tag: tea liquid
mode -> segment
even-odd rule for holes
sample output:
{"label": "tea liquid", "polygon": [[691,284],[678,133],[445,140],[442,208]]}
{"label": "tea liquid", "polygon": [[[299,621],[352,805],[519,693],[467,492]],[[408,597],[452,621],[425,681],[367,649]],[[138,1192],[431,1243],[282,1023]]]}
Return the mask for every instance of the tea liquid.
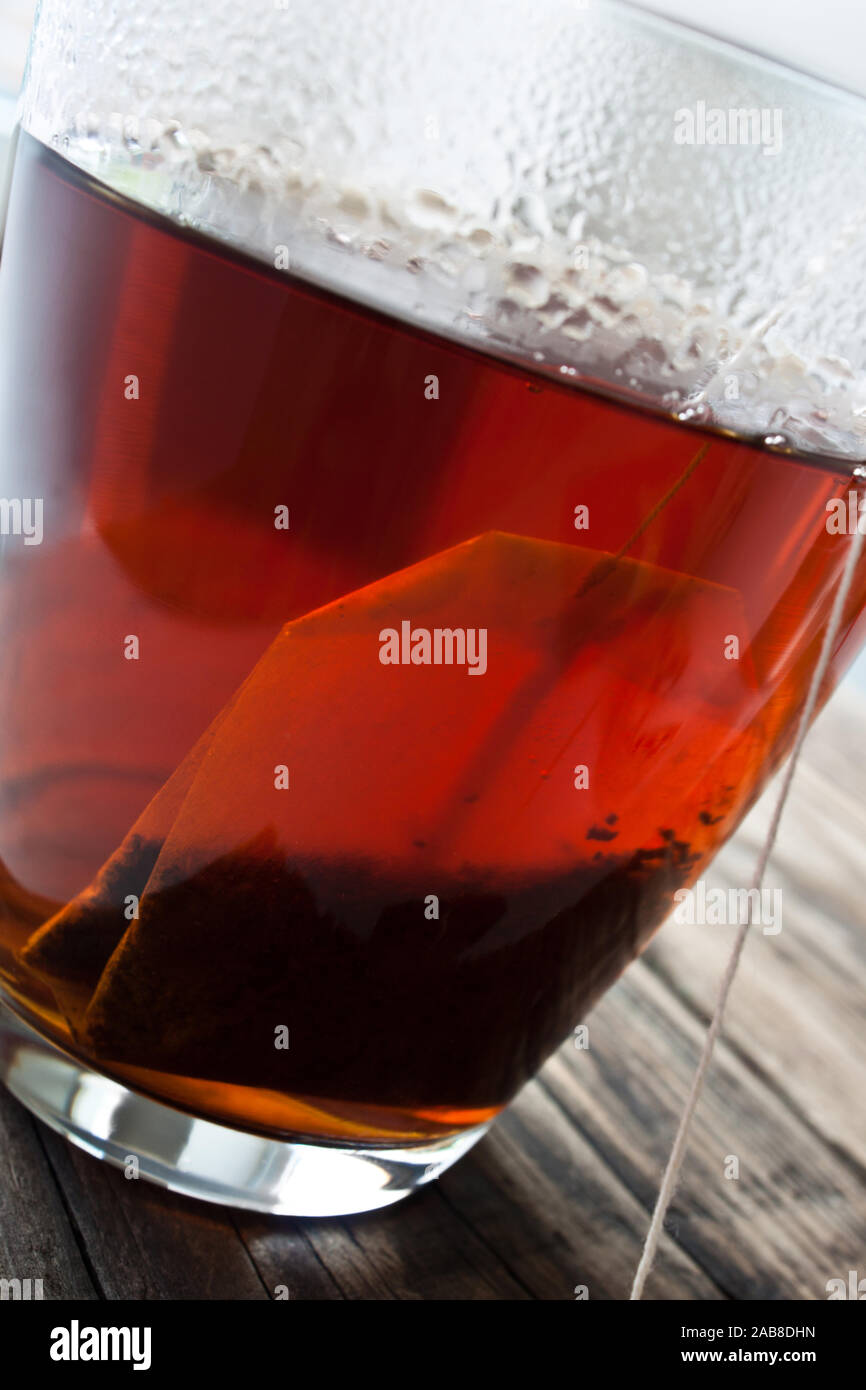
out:
{"label": "tea liquid", "polygon": [[[844,558],[844,542],[826,529],[826,503],[853,487],[844,465],[783,455],[548,380],[314,288],[134,206],[21,134],[3,247],[0,334],[13,349],[0,402],[1,496],[43,502],[40,543],[7,525],[0,566],[0,969],[13,1006],[99,1069],[195,1112],[265,1132],[386,1141],[453,1132],[501,1109],[643,946],[669,909],[673,892],[703,872],[789,746]],[[831,678],[857,647],[853,624],[866,595],[859,573]]]}

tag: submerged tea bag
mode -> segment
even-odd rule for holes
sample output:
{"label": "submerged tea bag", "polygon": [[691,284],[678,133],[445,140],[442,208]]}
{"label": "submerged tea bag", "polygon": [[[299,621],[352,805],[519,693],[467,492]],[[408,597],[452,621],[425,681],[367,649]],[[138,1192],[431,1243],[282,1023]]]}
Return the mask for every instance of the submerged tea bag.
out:
{"label": "submerged tea bag", "polygon": [[[630,560],[605,561],[599,581],[580,591],[599,565],[596,552],[495,533],[456,546],[286,626],[266,652],[219,729],[172,828],[149,888],[168,887],[273,826],[287,855],[308,866],[350,862],[370,864],[392,882],[413,883],[421,866],[443,875],[540,875],[573,867],[602,795],[614,810],[630,806],[649,834],[663,805],[706,777],[706,764],[755,712],[749,655],[733,663],[724,658],[725,635],[743,631],[738,597],[728,590]],[[464,661],[436,658],[436,633],[460,633]],[[573,765],[590,764],[591,796],[575,795]],[[485,668],[470,662],[482,642]]]}
{"label": "submerged tea bag", "polygon": [[138,910],[150,876],[168,834],[204,756],[233,702],[231,700],[146,808],[92,883],[67,905],[55,913],[34,932],[22,953],[23,962],[50,986],[58,1006],[77,1035],[81,1030],[83,1015],[106,963]]}
{"label": "submerged tea bag", "polygon": [[[249,1084],[276,1084],[268,1028],[300,1017],[319,1020],[305,1071],[297,1052],[279,1060],[278,1076],[302,1089],[335,1080],[350,1067],[348,1042],[332,1016],[351,996],[372,1030],[371,1000],[386,1008],[380,985],[411,990],[413,963],[456,1020],[477,1006],[485,972],[468,984],[464,956],[501,964],[516,949],[526,977],[528,935],[586,893],[600,922],[608,910],[595,891],[602,876],[643,851],[686,873],[689,847],[670,830],[659,840],[670,807],[689,806],[691,848],[698,853],[701,814],[718,813],[719,757],[733,787],[756,752],[746,727],[758,711],[748,659],[725,661],[725,636],[743,629],[734,592],[645,564],[574,547],[490,532],[393,575],[285,626],[226,709],[151,805],[91,888],[37,934],[25,958],[61,989],[80,1036],[106,1059]],[[80,996],[67,997],[77,940],[81,943]],[[128,892],[140,896],[140,917],[126,923],[119,905]],[[444,904],[440,926],[432,928],[422,909],[430,894]]]}

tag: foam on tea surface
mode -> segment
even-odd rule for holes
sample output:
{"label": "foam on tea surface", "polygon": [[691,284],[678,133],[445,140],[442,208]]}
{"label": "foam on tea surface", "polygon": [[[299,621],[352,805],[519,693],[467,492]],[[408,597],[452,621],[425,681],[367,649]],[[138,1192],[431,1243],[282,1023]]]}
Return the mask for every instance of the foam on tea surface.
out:
{"label": "foam on tea surface", "polygon": [[[23,103],[25,127],[68,158],[139,202],[287,269],[415,321],[572,380],[593,379],[690,419],[776,440],[776,446],[863,456],[863,307],[849,287],[866,279],[866,125],[861,107],[844,95],[818,91],[782,69],[684,36],[632,11],[571,1],[416,0],[410,10],[382,1],[255,0],[245,7],[194,0],[184,9],[185,51],[176,50],[177,7],[159,0],[120,12],[97,0],[73,7],[45,0]],[[708,111],[770,113],[764,140],[759,122],[748,144],[676,143],[675,116],[700,104]]]}

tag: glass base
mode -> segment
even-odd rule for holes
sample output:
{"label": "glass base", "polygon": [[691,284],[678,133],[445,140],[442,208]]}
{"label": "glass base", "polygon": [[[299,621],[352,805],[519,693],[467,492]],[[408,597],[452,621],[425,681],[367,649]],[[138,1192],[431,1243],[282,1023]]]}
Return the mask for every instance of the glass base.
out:
{"label": "glass base", "polygon": [[461,1157],[490,1128],[487,1123],[446,1139],[417,1146],[373,1148],[279,1141],[192,1116],[148,1098],[96,1072],[37,1033],[0,1004],[0,1080],[35,1115],[84,1150],[129,1172],[133,1171],[156,1184],[198,1199],[269,1213],[299,1216],[337,1216],[377,1209],[398,1201],[437,1177]]}

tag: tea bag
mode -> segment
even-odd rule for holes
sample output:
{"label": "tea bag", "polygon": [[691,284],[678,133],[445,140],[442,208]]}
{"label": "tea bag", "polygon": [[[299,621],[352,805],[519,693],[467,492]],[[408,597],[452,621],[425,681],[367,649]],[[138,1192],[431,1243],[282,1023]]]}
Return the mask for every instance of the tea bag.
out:
{"label": "tea bag", "polygon": [[80,1034],[83,1015],[107,961],[122,938],[139,903],[168,834],[206,752],[232,705],[231,700],[132,826],[115,854],[108,860],[92,883],[79,895],[36,929],[21,954],[23,962],[50,987],[57,1003],[76,1036]]}
{"label": "tea bag", "polygon": [[[573,764],[591,762],[590,777],[615,806],[637,808],[643,836],[657,823],[658,807],[704,777],[707,758],[754,713],[756,688],[746,652],[738,662],[724,659],[724,637],[744,631],[738,598],[731,591],[631,560],[620,560],[578,598],[583,583],[598,567],[597,552],[493,533],[454,547],[286,626],[265,654],[219,731],[175,822],[149,888],[154,892],[180,881],[274,826],[287,855],[310,868],[343,862],[383,866],[392,881],[415,884],[421,863],[446,876],[552,874],[572,865],[593,818],[574,789]],[[426,633],[485,632],[486,668],[423,661]],[[402,639],[399,665],[380,660],[387,631]],[[290,785],[275,786],[280,765]]]}
{"label": "tea bag", "polygon": [[60,904],[46,897],[30,892],[10,873],[4,862],[0,859],[0,934],[8,942],[14,942],[19,938],[22,945],[36,928],[57,912]]}
{"label": "tea bag", "polygon": [[[297,1053],[273,1063],[273,1026],[302,1016],[308,1021],[306,1087],[314,1070],[335,1080],[350,1064],[345,1035],[327,1016],[339,982],[360,1001],[377,993],[380,974],[398,982],[389,958],[407,962],[427,940],[423,903],[431,893],[455,910],[467,950],[494,952],[529,930],[527,914],[504,912],[502,896],[584,872],[584,888],[593,881],[593,861],[624,860],[658,836],[666,804],[708,804],[719,781],[709,764],[725,756],[728,782],[736,785],[753,750],[742,729],[755,714],[757,694],[748,661],[725,662],[724,637],[744,630],[734,592],[639,562],[511,535],[488,533],[386,578],[285,626],[225,711],[149,809],[92,887],[37,935],[26,957],[63,981],[82,933],[88,988],[103,965],[84,1017],[76,998],[76,1023],[89,1047],[116,1061],[249,1084],[274,1084],[302,1065]],[[445,925],[428,969],[440,973],[463,949]],[[140,917],[126,924],[116,906],[122,892],[140,895]],[[109,905],[110,932],[99,915]]]}

